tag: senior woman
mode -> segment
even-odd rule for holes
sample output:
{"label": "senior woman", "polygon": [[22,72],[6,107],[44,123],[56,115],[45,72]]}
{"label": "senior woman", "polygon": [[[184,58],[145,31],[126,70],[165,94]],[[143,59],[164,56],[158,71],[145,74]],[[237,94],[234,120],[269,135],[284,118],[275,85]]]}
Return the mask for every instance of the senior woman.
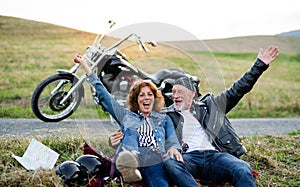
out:
{"label": "senior woman", "polygon": [[116,153],[116,167],[122,176],[124,181],[129,183],[139,181],[143,178],[147,185],[148,186],[169,186],[166,174],[164,170],[163,163],[164,158],[169,157],[183,162],[182,157],[179,151],[181,148],[178,141],[172,121],[167,115],[159,113],[164,105],[164,100],[162,94],[152,82],[148,80],[140,80],[133,84],[128,95],[128,101],[129,109],[122,108],[117,101],[116,102],[95,74],[91,72],[90,68],[79,53],[74,56],[74,62],[80,64],[84,69],[87,76],[87,82],[95,87],[99,101],[102,107],[111,114],[118,124],[124,134],[124,137]]}

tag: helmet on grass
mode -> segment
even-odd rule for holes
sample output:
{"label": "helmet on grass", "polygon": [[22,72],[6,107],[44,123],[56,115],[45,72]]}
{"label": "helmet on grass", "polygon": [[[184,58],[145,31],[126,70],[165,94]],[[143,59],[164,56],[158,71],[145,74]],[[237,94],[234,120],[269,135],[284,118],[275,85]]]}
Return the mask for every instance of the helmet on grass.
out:
{"label": "helmet on grass", "polygon": [[91,155],[87,154],[79,157],[74,161],[78,163],[79,163],[82,168],[86,170],[90,177],[96,177],[101,178],[105,177],[105,170],[104,166],[101,162],[100,158],[94,155]]}
{"label": "helmet on grass", "polygon": [[77,186],[86,185],[88,182],[88,175],[86,171],[76,162],[72,161],[66,161],[61,164],[57,166],[56,171],[56,175],[60,176],[63,180],[66,185],[71,187],[72,186]]}

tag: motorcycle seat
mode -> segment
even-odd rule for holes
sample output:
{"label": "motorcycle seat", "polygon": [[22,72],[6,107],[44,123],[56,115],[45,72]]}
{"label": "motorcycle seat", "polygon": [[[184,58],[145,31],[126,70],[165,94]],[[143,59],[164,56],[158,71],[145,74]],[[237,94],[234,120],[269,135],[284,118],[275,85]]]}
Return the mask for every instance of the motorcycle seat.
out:
{"label": "motorcycle seat", "polygon": [[164,80],[169,79],[173,79],[181,77],[185,75],[185,72],[182,71],[177,69],[164,69],[152,74],[148,74],[144,72],[141,71],[146,79],[150,79],[151,81],[157,85],[158,85]]}

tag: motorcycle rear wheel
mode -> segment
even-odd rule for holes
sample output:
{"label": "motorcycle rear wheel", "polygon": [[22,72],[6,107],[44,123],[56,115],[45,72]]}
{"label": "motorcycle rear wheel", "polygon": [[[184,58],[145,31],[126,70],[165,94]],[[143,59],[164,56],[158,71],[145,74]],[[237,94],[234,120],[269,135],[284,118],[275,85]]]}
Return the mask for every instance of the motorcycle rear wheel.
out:
{"label": "motorcycle rear wheel", "polygon": [[[59,104],[62,99],[75,84],[78,80],[78,78],[72,75],[68,74],[55,74],[43,80],[36,88],[33,93],[31,103],[32,110],[36,116],[38,118],[46,122],[57,122],[62,120],[72,115],[79,105],[81,101],[83,94],[83,86],[79,87],[79,89],[75,90],[71,96],[67,99],[65,103]],[[62,86],[57,86],[60,84]]]}

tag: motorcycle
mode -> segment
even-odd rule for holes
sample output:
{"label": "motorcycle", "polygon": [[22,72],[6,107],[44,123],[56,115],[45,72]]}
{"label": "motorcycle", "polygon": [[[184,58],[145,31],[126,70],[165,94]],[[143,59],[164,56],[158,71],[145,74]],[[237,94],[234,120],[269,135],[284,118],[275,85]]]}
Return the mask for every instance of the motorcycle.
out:
{"label": "motorcycle", "polygon": [[[117,41],[107,48],[102,45],[103,40],[107,34],[98,34],[91,46],[87,47],[83,57],[90,65],[91,70],[95,72],[106,88],[112,95],[122,106],[126,106],[126,98],[131,85],[138,79],[150,79],[158,88],[164,97],[166,107],[171,105],[173,102],[171,97],[173,84],[175,80],[183,76],[187,76],[190,77],[196,87],[198,96],[200,96],[198,88],[200,81],[198,77],[189,75],[188,73],[178,69],[163,69],[154,74],[149,74],[138,68],[133,65],[118,48],[121,44],[130,38],[134,38],[137,44],[144,52],[149,52],[145,45],[147,44],[155,48],[158,43],[151,41],[146,42],[141,40],[140,36],[133,33],[126,37]],[[75,64],[70,70],[57,70],[58,74],[52,75],[41,81],[32,94],[31,105],[32,110],[36,117],[46,122],[57,122],[67,118],[75,112],[85,95],[83,83],[86,79],[86,75],[84,74],[79,77],[76,73],[80,66],[79,64]],[[93,87],[91,85],[90,89],[95,102],[98,104],[97,96]],[[111,21],[109,23],[109,29],[116,23]]]}

